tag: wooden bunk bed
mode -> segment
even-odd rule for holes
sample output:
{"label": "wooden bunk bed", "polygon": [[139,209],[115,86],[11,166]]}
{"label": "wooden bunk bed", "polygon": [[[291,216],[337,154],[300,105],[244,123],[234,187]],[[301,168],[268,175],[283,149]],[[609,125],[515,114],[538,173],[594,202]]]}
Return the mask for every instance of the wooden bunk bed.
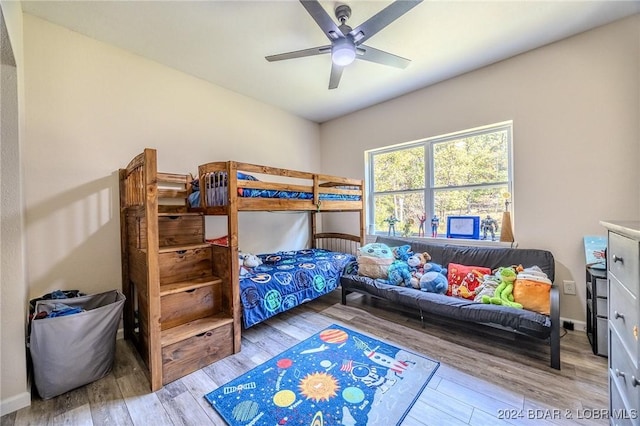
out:
{"label": "wooden bunk bed", "polygon": [[[147,366],[152,392],[164,385],[220,359],[241,350],[241,307],[239,289],[238,213],[244,211],[305,211],[310,213],[312,247],[354,253],[364,240],[364,209],[363,182],[359,180],[235,162],[215,162],[199,166],[198,171],[202,195],[196,206],[191,206],[195,193],[190,175],[157,172],[157,151],[147,148],[120,171],[121,236],[123,292],[127,298],[124,315],[125,338],[131,340]],[[316,212],[350,211],[360,213],[360,235],[336,233],[317,233]],[[204,215],[226,215],[228,224],[228,247],[205,242]],[[253,197],[239,196],[246,189],[303,193],[303,199]],[[283,183],[247,179],[251,174],[301,180],[306,183]],[[211,191],[217,191],[214,205]]]}

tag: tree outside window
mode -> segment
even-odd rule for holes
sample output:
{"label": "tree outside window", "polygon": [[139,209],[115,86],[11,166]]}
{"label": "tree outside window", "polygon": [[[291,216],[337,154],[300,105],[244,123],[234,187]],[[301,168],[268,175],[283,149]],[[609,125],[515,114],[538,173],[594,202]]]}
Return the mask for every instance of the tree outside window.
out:
{"label": "tree outside window", "polygon": [[[406,236],[431,235],[431,218],[435,215],[440,219],[439,236],[446,236],[446,216],[473,215],[483,218],[488,215],[497,220],[500,229],[505,203],[504,193],[512,193],[511,146],[512,124],[509,122],[430,139],[410,144],[368,151],[369,181],[369,223],[373,225],[373,233],[386,234],[395,230],[395,234]],[[396,220],[394,227],[389,227],[392,217]],[[420,222],[424,220],[424,229],[420,229]]]}

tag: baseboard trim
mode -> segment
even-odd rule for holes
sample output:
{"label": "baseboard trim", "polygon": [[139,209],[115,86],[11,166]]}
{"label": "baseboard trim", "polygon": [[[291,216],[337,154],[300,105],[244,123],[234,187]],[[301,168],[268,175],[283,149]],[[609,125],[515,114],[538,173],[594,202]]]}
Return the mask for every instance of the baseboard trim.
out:
{"label": "baseboard trim", "polygon": [[573,319],[560,317],[561,324],[565,321],[569,321],[573,323],[574,325],[574,331],[579,331],[586,332],[586,322]]}
{"label": "baseboard trim", "polygon": [[0,402],[0,416],[6,415],[25,407],[29,406],[31,403],[31,394],[28,392],[24,392],[19,394],[1,401]]}

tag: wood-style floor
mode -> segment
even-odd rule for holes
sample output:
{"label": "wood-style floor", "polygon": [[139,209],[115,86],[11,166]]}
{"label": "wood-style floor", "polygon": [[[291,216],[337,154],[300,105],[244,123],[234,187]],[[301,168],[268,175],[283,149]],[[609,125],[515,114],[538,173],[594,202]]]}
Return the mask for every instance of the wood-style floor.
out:
{"label": "wood-style floor", "polygon": [[442,363],[436,373],[402,425],[480,425],[525,424],[529,425],[608,424],[607,419],[593,419],[606,413],[608,394],[605,358],[594,356],[583,332],[569,332],[561,339],[562,371],[553,370],[548,366],[549,348],[543,343],[522,337],[511,338],[467,324],[447,323],[428,318],[423,329],[418,317],[390,310],[390,305],[382,301],[376,302],[356,294],[349,295],[347,307],[340,305],[338,291],[276,317],[243,332],[241,352],[206,367],[168,385],[152,394],[141,362],[127,341],[117,340],[116,360],[112,372],[101,380],[46,401],[34,398],[31,406],[2,417],[1,425],[225,425],[223,421],[204,399],[203,395],[333,323],[376,336],[393,344],[425,355]]}

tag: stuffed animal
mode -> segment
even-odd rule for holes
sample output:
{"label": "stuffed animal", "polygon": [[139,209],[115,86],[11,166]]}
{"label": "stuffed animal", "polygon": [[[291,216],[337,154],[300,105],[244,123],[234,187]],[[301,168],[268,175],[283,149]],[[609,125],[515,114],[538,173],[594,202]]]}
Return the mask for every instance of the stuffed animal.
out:
{"label": "stuffed animal", "polygon": [[411,256],[407,259],[407,263],[410,268],[411,275],[411,279],[410,286],[416,289],[420,289],[420,279],[424,273],[424,266],[432,257],[426,252],[422,253],[416,253]]}
{"label": "stuffed animal", "polygon": [[257,256],[253,254],[249,253],[239,253],[240,276],[243,276],[249,273],[249,270],[258,266],[263,263],[261,259]]}
{"label": "stuffed animal", "polygon": [[398,260],[406,262],[407,261],[409,257],[413,255],[413,252],[410,245],[401,245],[403,246],[393,247],[392,249],[395,259]]}
{"label": "stuffed animal", "polygon": [[429,271],[424,273],[420,278],[419,285],[421,290],[427,292],[443,294],[447,292],[448,286],[448,281],[446,276],[438,272],[433,271]]}
{"label": "stuffed animal", "polygon": [[366,276],[371,278],[385,280],[388,278],[388,270],[390,266],[395,260],[394,254],[391,248],[382,243],[370,243],[358,249],[357,264],[358,262],[358,274],[362,276]]}
{"label": "stuffed animal", "polygon": [[496,276],[500,279],[500,283],[496,289],[493,297],[485,296],[481,299],[483,303],[489,303],[507,306],[519,309],[522,309],[522,304],[512,301],[514,300],[512,292],[513,292],[514,281],[516,280],[516,270],[510,267],[500,268],[496,274]]}
{"label": "stuffed animal", "polygon": [[489,299],[495,295],[495,291],[500,283],[500,279],[494,275],[484,275],[483,282],[480,286],[476,288],[476,294],[474,298],[474,302],[483,303],[483,297],[487,296]]}
{"label": "stuffed animal", "polygon": [[440,273],[444,275],[445,277],[447,274],[447,269],[436,263],[428,262],[429,263],[425,263],[423,268],[425,273],[431,271]]}
{"label": "stuffed animal", "polygon": [[394,285],[409,287],[411,286],[411,275],[409,266],[407,262],[396,260],[389,266],[387,284]]}

